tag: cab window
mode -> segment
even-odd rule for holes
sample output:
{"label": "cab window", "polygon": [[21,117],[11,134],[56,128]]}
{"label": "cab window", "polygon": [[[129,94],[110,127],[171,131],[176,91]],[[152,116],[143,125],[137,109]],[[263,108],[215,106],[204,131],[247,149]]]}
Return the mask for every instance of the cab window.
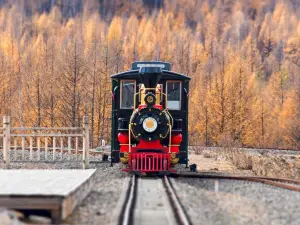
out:
{"label": "cab window", "polygon": [[122,80],[121,83],[121,102],[120,102],[122,110],[123,109],[132,109],[134,106],[134,102],[135,88],[136,84],[134,80]]}
{"label": "cab window", "polygon": [[167,81],[167,87],[166,87],[168,103],[167,108],[173,110],[180,110],[181,108],[181,82],[179,81]]}

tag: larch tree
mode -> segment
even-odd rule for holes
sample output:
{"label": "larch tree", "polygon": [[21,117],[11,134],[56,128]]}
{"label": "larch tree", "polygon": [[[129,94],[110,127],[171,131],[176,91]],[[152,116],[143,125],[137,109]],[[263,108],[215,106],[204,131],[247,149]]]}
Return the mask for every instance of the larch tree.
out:
{"label": "larch tree", "polygon": [[269,0],[265,1],[199,1],[195,0],[173,1],[156,1],[157,4],[144,1],[126,2],[120,0],[62,1],[25,1],[0,1],[0,115],[11,115],[15,125],[68,126],[79,126],[83,115],[90,115],[91,143],[95,146],[101,143],[99,137],[110,140],[110,126],[111,94],[110,75],[129,69],[133,61],[142,60],[157,60],[171,62],[172,70],[189,75],[192,79],[190,86],[190,125],[191,143],[220,146],[229,145],[255,147],[299,148],[299,112],[299,88],[298,84],[300,68],[300,38],[299,4],[294,1]]}
{"label": "larch tree", "polygon": [[60,74],[60,81],[62,85],[62,89],[60,90],[61,96],[61,102],[59,106],[64,119],[60,122],[63,124],[74,126],[79,126],[80,122],[79,114],[81,107],[82,99],[81,101],[82,89],[82,85],[83,81],[86,71],[86,62],[83,56],[83,47],[81,42],[76,37],[68,41],[65,51],[63,51],[61,60],[62,65],[61,66],[62,70]]}

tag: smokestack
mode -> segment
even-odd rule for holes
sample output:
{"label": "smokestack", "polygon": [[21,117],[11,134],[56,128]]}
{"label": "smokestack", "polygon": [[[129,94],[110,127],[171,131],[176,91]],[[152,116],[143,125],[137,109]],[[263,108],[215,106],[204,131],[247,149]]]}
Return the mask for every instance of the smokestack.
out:
{"label": "smokestack", "polygon": [[161,78],[162,74],[162,69],[159,67],[141,67],[139,71],[139,76],[141,80],[141,81],[145,86],[147,88],[156,88],[157,85]]}

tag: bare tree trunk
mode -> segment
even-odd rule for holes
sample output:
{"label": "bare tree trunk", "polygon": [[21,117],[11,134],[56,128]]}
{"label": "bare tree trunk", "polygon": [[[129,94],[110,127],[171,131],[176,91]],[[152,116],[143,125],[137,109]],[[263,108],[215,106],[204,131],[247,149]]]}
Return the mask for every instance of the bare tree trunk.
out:
{"label": "bare tree trunk", "polygon": [[21,127],[23,123],[22,113],[23,115],[22,102],[22,85],[21,68],[21,63],[20,50],[19,48],[18,61],[18,101],[19,117],[19,123]]}
{"label": "bare tree trunk", "polygon": [[109,56],[108,50],[108,46],[106,47],[105,64],[105,73],[104,86],[103,101],[102,116],[102,120],[101,135],[99,136],[104,137],[104,131],[105,125],[104,127],[105,122],[106,108],[107,98],[106,100],[107,96],[106,98],[107,94],[106,92],[107,84],[107,77],[109,76],[108,63],[108,54]]}
{"label": "bare tree trunk", "polygon": [[36,88],[37,94],[36,92],[37,96],[37,126],[40,127],[41,125],[41,100],[40,85],[40,76],[38,71],[37,79],[36,84],[37,90]]}
{"label": "bare tree trunk", "polygon": [[[101,99],[102,95],[102,85],[100,85],[99,90],[98,97],[99,95],[98,100],[98,107],[99,105],[98,114],[98,118],[97,122],[98,120],[97,127],[97,143],[99,146],[100,142],[100,140],[101,130],[100,132],[101,128],[100,130],[101,122],[101,118],[102,106],[103,108]],[[101,84],[103,83],[101,82],[100,82]]]}
{"label": "bare tree trunk", "polygon": [[225,127],[225,95],[224,91],[225,87],[224,80],[224,69],[221,73],[221,86],[220,95],[221,113],[221,117],[220,132],[222,133],[224,131]]}
{"label": "bare tree trunk", "polygon": [[51,62],[51,76],[50,81],[51,79],[50,90],[50,112],[51,127],[54,127],[55,125],[55,100],[54,91],[54,87],[53,87],[55,79],[54,68],[54,46],[52,42]]}
{"label": "bare tree trunk", "polygon": [[205,145],[208,146],[208,110],[206,105],[205,108]]}
{"label": "bare tree trunk", "polygon": [[74,46],[74,60],[73,77],[73,90],[72,103],[73,101],[72,108],[72,126],[75,127],[76,125],[76,109],[77,103],[76,99],[77,95],[77,41],[75,41]]}
{"label": "bare tree trunk", "polygon": [[91,105],[92,103],[91,110],[91,138],[91,143],[92,149],[94,146],[94,126],[95,108],[95,98],[96,80],[96,75],[97,57],[97,44],[96,39],[94,45],[93,63],[93,75],[92,92],[92,98]]}

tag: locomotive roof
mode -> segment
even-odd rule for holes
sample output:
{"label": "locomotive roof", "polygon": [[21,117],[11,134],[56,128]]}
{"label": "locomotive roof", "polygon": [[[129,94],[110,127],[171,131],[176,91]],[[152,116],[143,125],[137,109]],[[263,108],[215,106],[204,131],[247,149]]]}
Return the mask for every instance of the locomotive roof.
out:
{"label": "locomotive roof", "polygon": [[162,69],[162,75],[161,79],[168,80],[190,80],[191,78],[183,74],[176,73],[171,71],[171,64],[166,62],[154,61],[138,61],[132,63],[132,66],[130,71],[128,71],[112,75],[111,78],[114,79],[139,79],[139,69],[142,67],[158,67]]}
{"label": "locomotive roof", "polygon": [[[191,78],[185,75],[169,71],[165,70],[162,70],[162,78],[160,79],[169,80],[190,80]],[[139,79],[139,70],[131,70],[129,71],[128,71],[112,75],[111,78],[114,79]]]}

